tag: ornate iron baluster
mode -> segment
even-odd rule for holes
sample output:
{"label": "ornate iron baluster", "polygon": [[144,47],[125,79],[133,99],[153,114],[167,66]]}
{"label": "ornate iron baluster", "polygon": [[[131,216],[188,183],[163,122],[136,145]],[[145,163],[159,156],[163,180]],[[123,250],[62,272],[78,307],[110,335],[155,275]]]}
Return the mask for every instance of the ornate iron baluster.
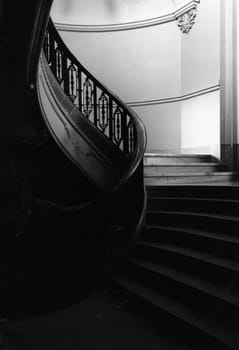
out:
{"label": "ornate iron baluster", "polygon": [[98,108],[98,125],[102,132],[105,133],[105,131],[108,125],[109,115],[109,106],[108,99],[104,92],[103,91],[99,99]]}
{"label": "ornate iron baluster", "polygon": [[97,128],[98,120],[98,116],[97,101],[97,87],[95,83],[94,86],[94,90],[93,94],[94,104],[94,124]]}
{"label": "ornate iron baluster", "polygon": [[114,114],[113,118],[114,120],[114,142],[115,142],[117,146],[119,146],[122,140],[122,123],[123,113],[122,109],[118,106],[115,111]]}
{"label": "ornate iron baluster", "polygon": [[72,62],[68,68],[69,86],[69,96],[72,102],[76,105],[77,91],[77,72],[76,68]]}
{"label": "ornate iron baluster", "polygon": [[81,113],[82,111],[82,73],[79,66],[78,67],[78,90],[77,88],[78,94],[78,101],[79,105],[78,107]]}
{"label": "ornate iron baluster", "polygon": [[109,137],[112,142],[113,140],[113,136],[114,138],[113,131],[114,126],[113,123],[114,125],[113,114],[113,101],[111,97],[109,99]]}
{"label": "ornate iron baluster", "polygon": [[63,80],[63,53],[61,49],[60,49],[58,45],[55,50],[56,64],[56,77],[59,84],[61,85],[61,84]]}
{"label": "ornate iron baluster", "polygon": [[50,50],[50,34],[48,29],[45,34],[43,46],[44,51],[45,55],[46,58],[49,65],[49,67],[51,63]]}
{"label": "ornate iron baluster", "polygon": [[87,76],[83,85],[83,111],[88,119],[92,111],[92,96],[93,94],[92,85]]}
{"label": "ornate iron baluster", "polygon": [[128,120],[127,122],[128,117],[126,112],[124,109],[124,114],[122,120],[122,131],[123,147],[123,152],[128,155],[128,139],[127,124]]}
{"label": "ornate iron baluster", "polygon": [[132,119],[131,119],[128,125],[128,151],[129,155],[133,153],[134,151],[135,141],[134,143],[135,129],[134,124]]}
{"label": "ornate iron baluster", "polygon": [[63,53],[62,62],[62,73],[64,85],[64,91],[67,96],[69,96],[69,81],[68,72],[67,68],[68,60],[65,54],[66,53]]}
{"label": "ornate iron baluster", "polygon": [[56,63],[55,46],[55,41],[51,36],[50,34],[50,56],[51,66],[50,66],[53,73],[56,78]]}

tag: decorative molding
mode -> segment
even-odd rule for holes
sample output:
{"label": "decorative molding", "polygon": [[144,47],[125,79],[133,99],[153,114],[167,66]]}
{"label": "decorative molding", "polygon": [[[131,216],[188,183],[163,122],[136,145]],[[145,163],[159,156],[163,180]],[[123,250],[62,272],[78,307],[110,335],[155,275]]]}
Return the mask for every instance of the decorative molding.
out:
{"label": "decorative molding", "polygon": [[158,105],[162,104],[179,102],[194,98],[220,90],[220,84],[203,89],[190,93],[180,96],[168,98],[151,100],[143,101],[132,102],[128,102],[127,105],[131,107],[138,107],[145,106]]}
{"label": "decorative molding", "polygon": [[193,26],[195,23],[195,21],[197,13],[197,5],[196,7],[190,10],[182,15],[181,15],[177,18],[178,24],[178,26],[183,33],[188,34],[191,30]]}
{"label": "decorative molding", "polygon": [[78,32],[108,32],[129,30],[142,28],[155,26],[160,25],[166,23],[175,21],[185,14],[189,13],[191,10],[195,10],[200,2],[200,0],[191,0],[185,5],[181,7],[172,13],[153,18],[144,20],[130,22],[113,24],[99,25],[90,25],[70,24],[55,22],[54,23],[56,27],[59,31]]}

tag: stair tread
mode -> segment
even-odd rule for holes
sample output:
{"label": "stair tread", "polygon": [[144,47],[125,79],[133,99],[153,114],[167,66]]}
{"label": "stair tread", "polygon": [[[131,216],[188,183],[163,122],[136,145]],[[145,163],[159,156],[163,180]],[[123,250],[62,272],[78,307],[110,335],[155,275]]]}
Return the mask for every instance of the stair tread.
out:
{"label": "stair tread", "polygon": [[211,158],[215,159],[215,157],[210,154],[184,154],[166,153],[161,153],[153,152],[151,153],[146,153],[145,152],[144,157],[177,157],[181,158],[180,157],[190,158],[192,157],[199,158]]}
{"label": "stair tread", "polygon": [[214,233],[208,231],[196,229],[193,229],[185,227],[170,226],[158,225],[146,225],[147,229],[154,229],[158,230],[162,229],[163,230],[172,231],[181,232],[194,235],[197,236],[206,237],[225,242],[236,243],[234,244],[239,244],[239,238],[228,235],[221,233],[219,234],[221,235],[216,235],[216,233],[212,234]]}
{"label": "stair tread", "polygon": [[150,201],[163,200],[184,201],[197,201],[202,202],[206,201],[222,203],[232,203],[239,204],[239,200],[233,199],[214,198],[210,197],[174,197],[168,196],[170,197],[164,196],[156,196],[150,197],[150,195],[148,195],[148,200]]}
{"label": "stair tread", "polygon": [[[188,190],[189,188],[193,190],[199,190],[203,189],[206,190],[211,189],[211,185],[210,183],[203,183],[201,184],[174,184],[166,186],[162,185],[150,185],[146,186],[146,188],[149,192],[159,190],[169,190],[169,189],[173,190],[177,189],[178,190]],[[216,188],[217,190],[224,189],[228,189],[238,190],[239,186],[239,182],[235,181],[236,182],[230,182],[219,184],[221,183],[216,183],[213,187],[214,192]],[[239,174],[239,173],[235,173],[238,174]]]}
{"label": "stair tread", "polygon": [[170,252],[182,255],[186,257],[187,257],[199,260],[204,262],[222,267],[230,270],[233,271],[239,272],[239,262],[234,260],[231,260],[213,255],[208,253],[203,253],[191,248],[185,248],[179,247],[175,245],[166,243],[158,243],[160,242],[155,243],[143,241],[141,241],[136,244],[139,246],[153,248],[157,248]]}
{"label": "stair tread", "polygon": [[210,166],[217,166],[221,167],[226,165],[225,164],[212,162],[193,162],[187,163],[184,162],[180,163],[164,163],[156,165],[153,165],[145,164],[144,167],[182,167],[180,166],[187,167],[193,167]]}
{"label": "stair tread", "polygon": [[235,191],[238,191],[239,187],[239,182],[237,181],[231,181],[233,182],[229,182],[219,183],[218,182],[212,183],[194,183],[174,184],[163,185],[161,184],[153,185],[153,184],[145,186],[148,194],[152,195],[152,193],[158,191],[158,190],[162,191],[167,190],[181,190],[185,191],[186,190],[188,191],[189,189],[194,191],[211,190],[215,191],[216,190],[218,191],[227,189]]}
{"label": "stair tread", "polygon": [[134,258],[130,258],[128,262],[135,264],[144,268],[162,275],[185,285],[201,291],[238,306],[239,304],[239,296],[231,294],[229,289],[211,282],[205,280],[187,272],[174,268],[166,266],[162,264],[157,263],[157,264],[151,262],[145,261]]}
{"label": "stair tread", "polygon": [[144,284],[121,275],[118,274],[113,277],[121,285],[145,300],[184,321],[208,334],[230,346],[235,345],[235,341],[232,330],[231,326],[227,324],[221,324],[218,319],[206,317],[203,313],[194,306],[190,305],[190,306],[183,304],[169,296],[164,294],[158,290],[153,289],[144,285]]}
{"label": "stair tread", "polygon": [[202,213],[201,211],[200,213],[196,212],[177,211],[172,211],[156,210],[148,210],[147,213],[152,214],[163,214],[178,215],[195,216],[200,217],[204,217],[216,219],[221,219],[230,221],[234,221],[239,222],[239,217],[226,215],[218,214]]}
{"label": "stair tread", "polygon": [[147,178],[151,178],[166,177],[173,177],[171,176],[178,177],[182,177],[199,176],[209,176],[207,175],[214,176],[232,176],[239,175],[232,172],[219,171],[217,172],[194,172],[190,173],[184,172],[178,173],[180,172],[174,173],[163,173],[163,174],[159,176],[155,176],[147,175]]}

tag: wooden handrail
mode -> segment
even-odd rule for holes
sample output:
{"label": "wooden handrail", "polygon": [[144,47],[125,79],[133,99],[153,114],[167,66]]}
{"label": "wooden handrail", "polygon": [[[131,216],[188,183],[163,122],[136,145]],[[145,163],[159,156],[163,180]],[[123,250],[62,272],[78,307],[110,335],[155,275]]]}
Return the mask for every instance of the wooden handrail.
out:
{"label": "wooden handrail", "polygon": [[127,170],[123,175],[116,188],[122,186],[132,175],[139,165],[142,159],[146,145],[146,134],[144,126],[142,122],[136,114],[131,109],[103,84],[90,73],[74,56],[67,47],[57,31],[52,21],[50,19],[48,25],[46,32],[43,46],[46,59],[58,83],[71,101],[88,120],[92,122],[97,129],[100,130],[111,143],[125,154],[129,161],[129,165]]}
{"label": "wooden handrail", "polygon": [[[109,192],[105,195],[108,198],[109,212],[113,213],[112,217],[117,213],[116,223],[123,223],[128,233],[126,241],[122,234],[121,242],[117,239],[117,244],[120,243],[121,257],[117,263],[121,262],[123,257],[125,258],[130,248],[142,231],[145,222],[146,208],[146,194],[144,185],[143,166],[143,157],[146,145],[146,133],[144,125],[136,113],[132,110],[102,83],[91,74],[76,58],[67,47],[57,31],[52,21],[49,19],[43,42],[44,61],[46,66],[45,72],[49,71],[48,76],[46,78],[52,85],[55,95],[58,87],[58,102],[68,106],[68,110],[75,111],[64,116],[69,123],[80,127],[79,134],[83,136],[84,130],[88,130],[86,137],[91,139],[90,147],[93,149],[94,145],[95,136],[100,134],[103,143],[108,145],[108,149],[117,151],[125,160],[121,163],[125,165],[120,168],[118,162],[118,175],[117,180],[111,188],[111,194],[109,198]],[[81,129],[82,123],[87,124],[87,128]],[[82,172],[87,176],[87,166]],[[108,181],[110,173],[104,179]],[[81,168],[85,164],[84,162],[78,167]]]}

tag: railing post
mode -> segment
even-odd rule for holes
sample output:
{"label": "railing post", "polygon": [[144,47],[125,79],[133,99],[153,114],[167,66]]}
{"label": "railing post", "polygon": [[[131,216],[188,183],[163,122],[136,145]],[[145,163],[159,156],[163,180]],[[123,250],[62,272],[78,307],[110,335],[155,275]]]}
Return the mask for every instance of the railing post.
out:
{"label": "railing post", "polygon": [[78,67],[78,97],[79,109],[81,113],[82,111],[82,72],[79,66]]}
{"label": "railing post", "polygon": [[123,152],[127,155],[128,155],[129,149],[128,140],[128,136],[127,119],[127,114],[125,110],[123,112],[122,124],[122,128],[123,144]]}
{"label": "railing post", "polygon": [[97,116],[97,87],[96,83],[92,83],[94,84],[93,89],[93,100],[94,116],[94,124],[97,128],[98,121]]}
{"label": "railing post", "polygon": [[67,96],[69,96],[69,72],[67,68],[67,57],[64,51],[61,52],[63,52],[62,65],[62,71],[64,86],[64,91]]}
{"label": "railing post", "polygon": [[54,40],[52,32],[51,31],[49,32],[50,36],[50,57],[51,65],[51,69],[54,75],[55,77],[56,75],[56,59],[55,44],[55,40]]}
{"label": "railing post", "polygon": [[109,137],[112,142],[114,138],[113,131],[113,101],[111,97],[109,99]]}

